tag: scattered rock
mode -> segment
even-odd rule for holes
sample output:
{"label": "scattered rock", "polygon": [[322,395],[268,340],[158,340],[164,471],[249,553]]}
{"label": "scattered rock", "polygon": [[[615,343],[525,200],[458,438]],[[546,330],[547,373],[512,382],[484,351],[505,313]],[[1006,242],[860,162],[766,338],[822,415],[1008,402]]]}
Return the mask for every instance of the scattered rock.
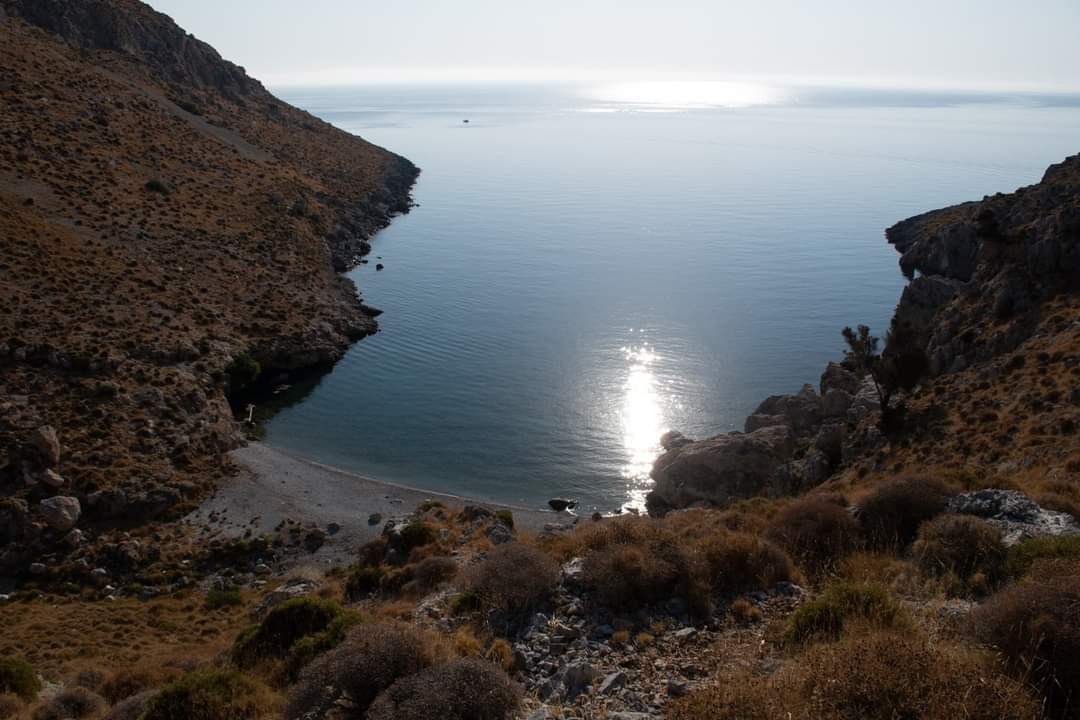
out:
{"label": "scattered rock", "polygon": [[35,448],[44,463],[48,466],[54,466],[59,464],[61,453],[61,447],[56,431],[52,426],[45,425],[37,428],[31,435],[29,439],[31,446]]}
{"label": "scattered rock", "polygon": [[29,565],[29,572],[33,575],[44,575],[47,571],[47,567],[44,563],[36,562]]}
{"label": "scattered rock", "polygon": [[573,509],[576,505],[576,502],[568,499],[560,498],[553,498],[548,501],[548,505],[556,512],[562,512],[569,509]]}
{"label": "scattered rock", "polygon": [[81,514],[81,507],[77,498],[66,496],[54,496],[41,501],[39,509],[45,522],[53,529],[60,532],[66,532],[74,527],[78,521]]}
{"label": "scattered rock", "polygon": [[625,673],[621,671],[616,671],[607,675],[601,683],[597,691],[600,695],[608,695],[616,692],[624,687],[626,683],[627,677]]}
{"label": "scattered rock", "polygon": [[64,478],[50,468],[44,470],[38,478],[39,482],[45,486],[55,490],[61,488],[65,483]]}

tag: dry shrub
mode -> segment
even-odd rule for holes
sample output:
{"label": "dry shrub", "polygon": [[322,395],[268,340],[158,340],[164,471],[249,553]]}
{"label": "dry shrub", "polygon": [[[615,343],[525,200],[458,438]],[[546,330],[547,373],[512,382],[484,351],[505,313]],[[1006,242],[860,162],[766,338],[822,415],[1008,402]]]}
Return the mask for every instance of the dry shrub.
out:
{"label": "dry shrub", "polygon": [[769,539],[776,543],[814,572],[820,572],[831,568],[839,559],[858,548],[861,542],[861,529],[849,510],[830,498],[809,497],[793,503],[780,512],[773,520],[766,534]]}
{"label": "dry shrub", "polygon": [[34,720],[76,720],[95,717],[101,714],[107,706],[106,701],[99,695],[91,690],[81,687],[72,687],[63,690],[50,698],[42,705],[36,709],[33,715]]}
{"label": "dry shrub", "polygon": [[507,720],[520,704],[522,691],[506,674],[490,663],[474,658],[465,658],[447,664],[430,668],[420,673],[397,681],[372,704],[366,716],[368,720]]}
{"label": "dry shrub", "polygon": [[845,625],[851,621],[863,622],[878,627],[893,627],[905,623],[906,617],[886,589],[878,585],[846,582],[841,581],[829,585],[821,595],[802,604],[788,619],[784,636],[786,643],[800,644],[819,639],[837,639],[842,635]]}
{"label": "dry shrub", "polygon": [[348,693],[357,715],[361,716],[377,695],[400,678],[413,674],[449,657],[449,651],[444,640],[433,633],[403,624],[371,624],[353,632],[339,646],[318,658],[302,671],[298,681],[289,694],[287,715],[291,718],[314,712],[318,718],[343,693]]}
{"label": "dry shrub", "polygon": [[11,694],[0,694],[0,720],[12,720],[24,716],[25,708],[25,704],[17,695]]}
{"label": "dry shrub", "polygon": [[411,582],[404,589],[417,593],[427,593],[437,588],[455,577],[458,571],[458,564],[454,559],[444,556],[428,557],[420,562],[413,569]]}
{"label": "dry shrub", "polygon": [[1064,560],[1042,560],[1035,564],[1028,576],[994,595],[972,613],[969,620],[969,632],[979,640],[997,647],[1004,655],[1011,670],[1020,677],[1030,678],[1045,694],[1054,717],[1080,718],[1080,562]]}
{"label": "dry shrub", "polygon": [[485,655],[486,659],[494,663],[506,672],[510,672],[514,666],[514,656],[513,649],[509,642],[500,638],[493,640]]}
{"label": "dry shrub", "polygon": [[537,548],[516,541],[497,546],[480,562],[466,569],[461,578],[461,589],[465,594],[474,598],[485,610],[496,609],[514,617],[523,616],[543,602],[550,594],[560,580],[560,569],[555,560]]}
{"label": "dry shrub", "polygon": [[906,477],[885,482],[857,506],[857,517],[869,541],[876,547],[906,547],[915,537],[920,525],[943,512],[949,499],[954,493],[946,484],[937,479],[926,477]]}
{"label": "dry shrub", "polygon": [[660,520],[649,518],[624,518],[590,526],[577,534],[578,549],[584,553],[582,580],[594,600],[609,608],[631,611],[672,598],[680,598],[692,613],[699,616],[707,613],[713,595],[737,595],[749,591],[766,589],[778,582],[795,578],[796,574],[789,557],[773,544],[756,536],[727,530],[718,520],[718,514],[692,514],[697,523],[688,522],[689,513],[679,513]]}
{"label": "dry shrub", "polygon": [[284,679],[289,682],[295,681],[301,670],[318,656],[340,645],[352,629],[364,620],[358,612],[351,610],[344,610],[341,614],[334,618],[326,628],[320,632],[304,636],[295,642],[289,650],[282,670]]}
{"label": "dry shrub", "polygon": [[738,598],[728,608],[730,614],[735,622],[739,624],[744,625],[762,620],[762,612],[745,598]]}
{"label": "dry shrub", "polygon": [[267,688],[252,678],[239,673],[210,670],[203,670],[190,673],[167,685],[148,702],[144,713],[139,720],[254,720],[273,716],[280,712],[279,701]]}
{"label": "dry shrub", "polygon": [[1039,706],[1023,684],[1005,676],[990,655],[969,647],[927,640],[917,635],[878,632],[846,638],[836,643],[815,645],[767,678],[744,675],[725,676],[719,683],[702,688],[668,706],[668,720],[773,720],[777,718],[813,718],[817,720],[895,720],[902,718],[929,720],[1035,720],[1040,717]]}
{"label": "dry shrub", "polygon": [[99,690],[109,703],[114,704],[150,688],[157,684],[157,678],[147,671],[128,669],[113,672],[104,680]]}
{"label": "dry shrub", "polygon": [[454,648],[460,655],[468,657],[478,657],[483,651],[483,644],[472,629],[472,628],[466,625],[461,627],[454,633],[453,640]]}
{"label": "dry shrub", "polygon": [[106,720],[140,720],[147,708],[150,702],[157,696],[157,690],[147,690],[131,696],[114,705],[110,712],[105,716]]}
{"label": "dry shrub", "polygon": [[743,533],[717,532],[701,541],[699,547],[706,575],[706,580],[714,595],[736,595],[748,592],[768,589],[780,582],[798,580],[797,573],[788,555],[774,544],[757,536]]}
{"label": "dry shrub", "polygon": [[992,583],[1001,577],[1004,570],[1007,550],[1003,542],[1000,530],[983,520],[971,516],[959,515],[943,515],[923,524],[913,547],[913,556],[920,568],[931,575],[940,576],[953,573],[965,581],[978,573]]}

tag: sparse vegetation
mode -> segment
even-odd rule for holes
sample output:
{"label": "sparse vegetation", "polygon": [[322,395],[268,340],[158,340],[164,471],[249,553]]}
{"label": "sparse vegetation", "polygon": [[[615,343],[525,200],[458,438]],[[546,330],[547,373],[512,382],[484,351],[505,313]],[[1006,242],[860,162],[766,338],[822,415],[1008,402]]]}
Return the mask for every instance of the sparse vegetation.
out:
{"label": "sparse vegetation", "polygon": [[34,720],[80,720],[99,716],[106,709],[106,702],[101,696],[86,688],[80,687],[73,687],[64,689],[50,698],[34,712]]}
{"label": "sparse vegetation", "polygon": [[247,353],[241,353],[233,359],[226,369],[226,374],[229,379],[229,387],[231,392],[242,390],[255,382],[261,374],[261,364]]}
{"label": "sparse vegetation", "polygon": [[1008,549],[1006,564],[1006,571],[1009,576],[1018,578],[1027,574],[1035,563],[1041,560],[1061,559],[1066,560],[1080,560],[1080,535],[1066,535],[1062,536],[1049,536],[1030,539],[1019,543]]}
{"label": "sparse vegetation", "polygon": [[210,590],[207,594],[205,602],[205,607],[209,610],[215,610],[224,607],[242,605],[242,597],[238,588],[215,588]]}

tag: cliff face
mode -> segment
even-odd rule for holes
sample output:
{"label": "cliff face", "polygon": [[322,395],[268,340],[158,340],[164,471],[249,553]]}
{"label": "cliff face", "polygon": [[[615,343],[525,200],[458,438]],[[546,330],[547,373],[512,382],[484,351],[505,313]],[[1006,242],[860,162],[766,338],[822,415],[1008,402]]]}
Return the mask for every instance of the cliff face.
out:
{"label": "cliff face", "polygon": [[[339,275],[369,249],[367,238],[410,205],[409,190],[419,170],[406,160],[273,98],[259,83],[147,6],[134,0],[0,0],[0,344],[0,495],[28,500],[29,516],[6,526],[0,511],[0,543],[34,525],[37,501],[51,494],[76,497],[89,521],[143,520],[196,496],[220,473],[219,453],[237,441],[225,395],[230,362],[247,353],[272,370],[332,362],[353,341],[377,329],[351,282]],[[60,457],[47,460],[29,439],[42,425],[56,428]]]}

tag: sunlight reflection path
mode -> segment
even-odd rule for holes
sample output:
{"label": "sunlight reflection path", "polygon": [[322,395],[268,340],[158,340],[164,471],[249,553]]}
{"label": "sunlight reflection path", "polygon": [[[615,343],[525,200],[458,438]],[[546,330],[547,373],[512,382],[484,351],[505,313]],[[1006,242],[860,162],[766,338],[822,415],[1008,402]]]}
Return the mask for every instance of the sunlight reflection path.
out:
{"label": "sunlight reflection path", "polygon": [[660,451],[659,439],[664,430],[664,417],[657,388],[657,379],[650,366],[658,360],[658,356],[645,341],[640,347],[622,347],[623,352],[629,365],[628,375],[623,387],[623,399],[621,413],[624,447],[627,459],[621,473],[627,485],[629,499],[622,508],[644,510],[644,500],[652,482],[649,475],[653,462]]}

